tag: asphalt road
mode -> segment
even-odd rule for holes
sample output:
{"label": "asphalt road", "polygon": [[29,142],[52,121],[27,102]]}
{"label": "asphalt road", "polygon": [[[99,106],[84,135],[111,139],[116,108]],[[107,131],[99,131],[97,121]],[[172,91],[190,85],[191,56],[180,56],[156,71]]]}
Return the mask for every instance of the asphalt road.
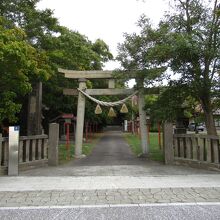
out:
{"label": "asphalt road", "polygon": [[180,204],[172,205],[163,204],[157,205],[151,204],[149,205],[141,205],[109,206],[101,206],[79,207],[58,207],[50,208],[52,207],[24,208],[15,208],[11,209],[1,208],[0,211],[0,220],[21,220],[25,219],[32,220],[44,220],[57,219],[70,220],[74,219],[81,220],[104,220],[118,220],[116,219],[124,220],[140,220],[144,219],[157,220],[163,219],[164,220],[203,220],[220,220],[220,204],[216,204],[196,205],[192,204],[184,205]]}

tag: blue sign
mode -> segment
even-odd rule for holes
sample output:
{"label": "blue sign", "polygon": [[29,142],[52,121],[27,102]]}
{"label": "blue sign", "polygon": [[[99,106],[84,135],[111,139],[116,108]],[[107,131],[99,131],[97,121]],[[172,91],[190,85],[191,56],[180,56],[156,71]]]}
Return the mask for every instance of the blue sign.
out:
{"label": "blue sign", "polygon": [[19,131],[20,130],[20,126],[14,126],[14,131]]}

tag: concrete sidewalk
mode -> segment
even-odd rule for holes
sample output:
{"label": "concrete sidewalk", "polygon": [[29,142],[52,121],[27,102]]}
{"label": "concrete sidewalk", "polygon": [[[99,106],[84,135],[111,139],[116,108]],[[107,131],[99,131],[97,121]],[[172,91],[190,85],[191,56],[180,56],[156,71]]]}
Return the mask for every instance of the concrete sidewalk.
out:
{"label": "concrete sidewalk", "polygon": [[220,174],[213,174],[209,175],[174,175],[152,176],[143,177],[141,176],[137,177],[127,176],[105,176],[71,177],[68,176],[64,177],[0,177],[0,191],[10,191],[14,192],[19,191],[31,191],[36,190],[40,191],[47,190],[92,190],[115,189],[128,189],[141,188],[145,189],[162,188],[178,188],[201,187],[220,187]]}
{"label": "concrete sidewalk", "polygon": [[134,204],[157,203],[185,203],[220,202],[220,175],[188,175],[184,176],[180,175],[176,176],[170,176],[135,177],[118,176],[94,177],[4,177],[0,178],[0,207],[43,206],[81,205],[94,205],[117,204]]}

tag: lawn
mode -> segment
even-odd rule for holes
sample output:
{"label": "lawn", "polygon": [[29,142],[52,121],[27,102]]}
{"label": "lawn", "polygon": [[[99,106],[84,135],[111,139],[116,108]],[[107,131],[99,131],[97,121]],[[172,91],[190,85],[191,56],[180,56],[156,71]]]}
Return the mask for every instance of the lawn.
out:
{"label": "lawn", "polygon": [[[158,134],[156,133],[150,133],[150,145],[149,149],[150,159],[158,161],[164,161],[163,151],[160,148],[158,142]],[[129,134],[125,134],[125,138],[127,141],[132,150],[137,156],[141,154],[142,153],[141,146],[141,142],[140,137],[135,135]],[[161,136],[162,138],[162,135]]]}
{"label": "lawn", "polygon": [[[97,133],[93,136],[92,141],[90,138],[90,141],[86,143],[83,143],[82,152],[82,154],[87,155],[89,155],[91,152],[93,148],[100,138],[101,138],[102,134],[101,133]],[[59,163],[62,163],[60,164],[67,162],[69,159],[67,157],[68,153],[67,152],[66,145],[64,144],[59,144]],[[74,144],[70,144],[70,159],[75,158],[74,157],[75,150],[75,146]]]}

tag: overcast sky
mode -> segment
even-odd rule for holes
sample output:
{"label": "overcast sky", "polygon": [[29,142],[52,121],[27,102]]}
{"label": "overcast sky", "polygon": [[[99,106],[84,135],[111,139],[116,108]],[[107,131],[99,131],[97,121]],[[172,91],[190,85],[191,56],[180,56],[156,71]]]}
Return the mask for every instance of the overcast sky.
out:
{"label": "overcast sky", "polygon": [[[117,44],[123,41],[123,33],[130,33],[138,31],[136,23],[142,13],[146,14],[151,19],[154,24],[157,24],[159,20],[163,15],[165,10],[168,10],[168,0],[99,0],[43,0],[37,5],[41,9],[49,8],[54,10],[54,14],[59,20],[60,24],[80,33],[87,36],[89,40],[94,41],[99,38],[105,41],[109,46],[110,50],[115,57],[117,54]],[[111,70],[120,66],[115,62],[111,62],[106,65],[105,69]]]}

